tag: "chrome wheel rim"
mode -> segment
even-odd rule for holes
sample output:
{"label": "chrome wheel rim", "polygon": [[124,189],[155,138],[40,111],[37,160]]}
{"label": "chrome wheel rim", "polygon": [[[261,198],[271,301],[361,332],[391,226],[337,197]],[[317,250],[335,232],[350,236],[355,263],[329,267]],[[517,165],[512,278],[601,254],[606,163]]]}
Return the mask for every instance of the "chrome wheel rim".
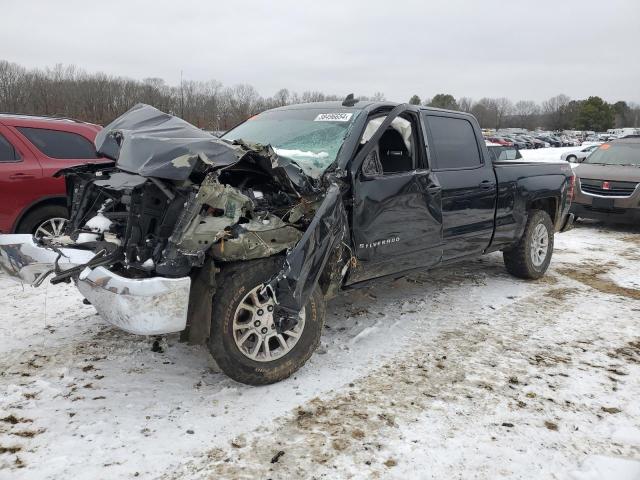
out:
{"label": "chrome wheel rim", "polygon": [[39,225],[34,232],[34,236],[38,239],[53,239],[62,236],[63,234],[68,220],[64,218],[59,217],[55,217],[46,220]]}
{"label": "chrome wheel rim", "polygon": [[532,236],[531,253],[532,262],[536,267],[540,267],[546,259],[549,246],[549,234],[545,224],[538,224],[535,228]]}
{"label": "chrome wheel rim", "polygon": [[298,322],[295,327],[280,334],[277,332],[273,312],[274,314],[275,303],[271,297],[264,297],[260,295],[261,286],[257,286],[246,295],[238,305],[234,314],[233,325],[233,334],[235,343],[241,353],[251,360],[259,362],[268,362],[273,361],[286,355],[292,350],[299,340],[305,325],[305,309],[300,312]]}

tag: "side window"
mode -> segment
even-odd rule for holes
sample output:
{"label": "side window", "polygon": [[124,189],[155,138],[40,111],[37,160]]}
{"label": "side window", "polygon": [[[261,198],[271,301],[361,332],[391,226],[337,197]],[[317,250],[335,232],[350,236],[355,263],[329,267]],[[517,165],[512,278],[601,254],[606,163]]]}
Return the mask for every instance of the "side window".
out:
{"label": "side window", "polygon": [[[415,170],[416,163],[414,130],[412,121],[399,116],[394,119],[391,124],[379,139],[378,143],[364,161],[362,170],[365,175],[391,174]],[[362,136],[361,144],[366,143],[377,131],[386,117],[382,116],[370,119]]]}
{"label": "side window", "polygon": [[0,162],[14,162],[20,160],[20,157],[18,153],[11,143],[3,136],[0,133]]}
{"label": "side window", "polygon": [[78,134],[69,132],[37,128],[23,127],[16,127],[19,132],[23,134],[26,138],[44,154],[51,158],[62,159],[84,159],[97,158],[97,156],[94,145],[84,137]]}
{"label": "side window", "polygon": [[448,169],[475,168],[481,165],[481,158],[474,130],[471,123],[465,119],[439,116],[425,115],[427,124],[431,133],[431,147],[435,157],[434,169]]}

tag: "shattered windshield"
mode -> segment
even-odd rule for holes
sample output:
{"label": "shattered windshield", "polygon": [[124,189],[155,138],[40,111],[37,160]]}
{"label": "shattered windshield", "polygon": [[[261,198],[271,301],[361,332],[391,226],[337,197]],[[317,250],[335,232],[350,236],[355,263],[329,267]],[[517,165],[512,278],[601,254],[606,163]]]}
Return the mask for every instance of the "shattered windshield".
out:
{"label": "shattered windshield", "polygon": [[616,165],[631,165],[640,166],[640,143],[614,143],[608,144],[606,143],[601,145],[595,150],[585,159],[584,163],[593,164]]}
{"label": "shattered windshield", "polygon": [[297,163],[307,175],[317,178],[334,162],[346,136],[352,124],[359,112],[352,109],[297,109],[269,111],[260,114],[253,117],[225,134],[222,138],[231,141],[241,139],[248,142],[257,143],[265,145],[270,144],[278,155],[289,158]]}

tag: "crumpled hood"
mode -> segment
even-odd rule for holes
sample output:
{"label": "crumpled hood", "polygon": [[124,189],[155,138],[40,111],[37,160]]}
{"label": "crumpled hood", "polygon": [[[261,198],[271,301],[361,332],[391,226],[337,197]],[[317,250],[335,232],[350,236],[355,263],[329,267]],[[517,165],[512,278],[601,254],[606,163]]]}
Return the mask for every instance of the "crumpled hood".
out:
{"label": "crumpled hood", "polygon": [[574,172],[579,178],[612,181],[619,181],[640,182],[640,167],[631,166],[605,165],[582,163],[574,168]]}
{"label": "crumpled hood", "polygon": [[179,181],[187,179],[200,159],[205,163],[214,166],[226,166],[237,162],[245,153],[241,148],[227,143],[177,117],[165,113],[151,106],[144,104],[138,104],[112,122],[99,132],[95,141],[96,150],[100,154],[117,161],[116,166],[122,170],[144,176]]}

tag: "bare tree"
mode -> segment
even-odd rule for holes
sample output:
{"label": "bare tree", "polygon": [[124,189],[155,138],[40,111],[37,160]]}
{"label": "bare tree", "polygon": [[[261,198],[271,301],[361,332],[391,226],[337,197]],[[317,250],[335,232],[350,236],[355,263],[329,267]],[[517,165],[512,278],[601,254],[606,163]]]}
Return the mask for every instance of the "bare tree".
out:
{"label": "bare tree", "polygon": [[474,104],[473,100],[469,97],[460,97],[458,101],[458,106],[461,112],[462,111],[468,113],[470,113]]}
{"label": "bare tree", "polygon": [[496,128],[500,128],[504,126],[504,121],[506,116],[511,114],[513,110],[513,103],[508,98],[503,97],[495,99],[496,117]]}
{"label": "bare tree", "polygon": [[563,108],[572,100],[567,95],[561,94],[544,101],[542,105],[542,109],[546,117],[546,124],[552,129],[556,130],[561,128],[563,124]]}
{"label": "bare tree", "polygon": [[[342,100],[344,96],[309,90],[300,94],[283,88],[268,98],[262,97],[252,85],[243,84],[225,88],[217,80],[201,81],[184,80],[177,86],[168,85],[162,78],[146,78],[141,81],[102,73],[88,73],[72,65],[59,64],[43,69],[27,69],[17,64],[0,59],[0,111],[52,115],[64,115],[95,123],[106,124],[138,103],[147,103],[167,112],[183,116],[188,121],[206,130],[224,130],[265,109],[304,102],[316,102],[330,100]],[[508,98],[483,98],[477,102],[468,97],[460,97],[457,102],[452,96],[442,94],[426,100],[422,104],[436,103],[443,108],[458,108],[462,111],[473,113],[483,127],[498,128],[509,126],[532,128],[539,126],[554,129],[570,128],[576,125],[578,115],[583,101],[572,101],[567,95],[558,95],[547,100],[541,106],[531,101],[519,101],[514,106]],[[640,126],[640,106],[622,101],[617,103],[617,124],[621,126]],[[379,91],[370,96],[358,95],[359,100],[385,101],[385,94]]]}

